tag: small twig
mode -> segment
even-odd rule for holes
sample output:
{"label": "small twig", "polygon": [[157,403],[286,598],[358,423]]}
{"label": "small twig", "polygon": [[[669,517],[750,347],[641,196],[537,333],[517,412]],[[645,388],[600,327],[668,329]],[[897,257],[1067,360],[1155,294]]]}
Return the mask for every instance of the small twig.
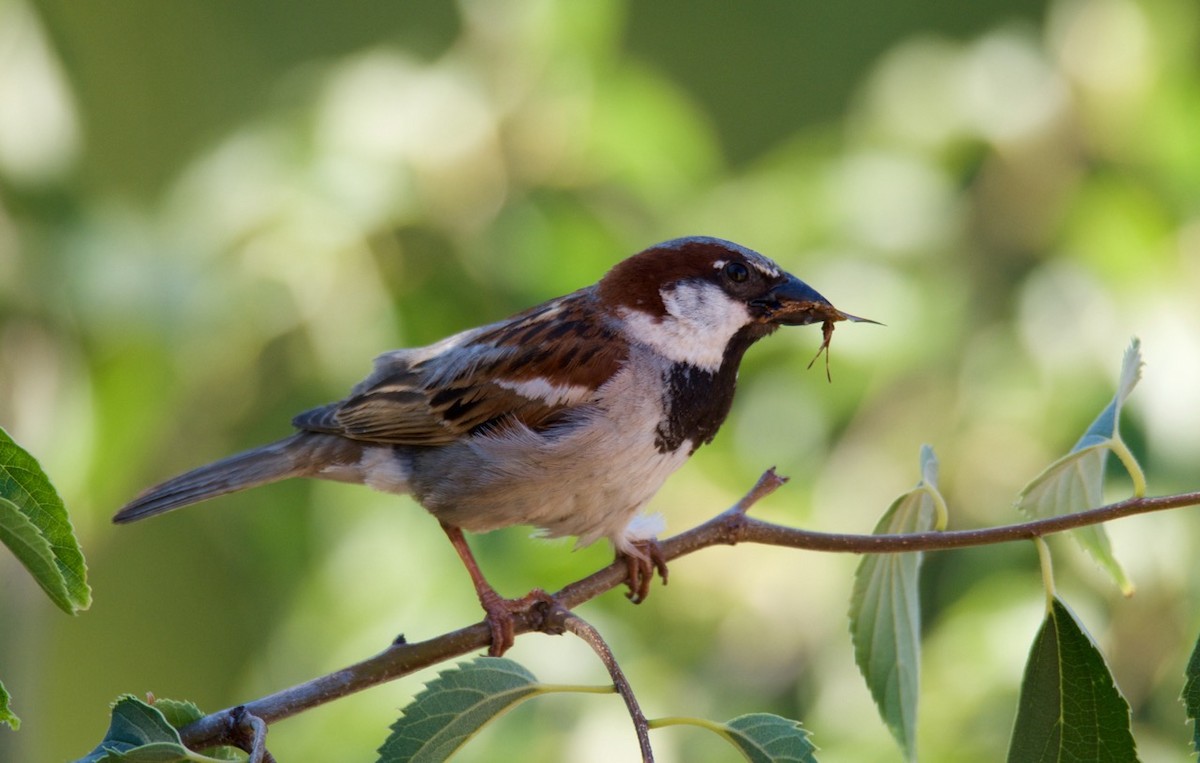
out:
{"label": "small twig", "polygon": [[729,511],[745,515],[753,505],[772,493],[788,481],[788,477],[778,475],[773,465],[763,473],[755,484]]}
{"label": "small twig", "polygon": [[648,732],[649,728],[648,722],[639,705],[633,691],[610,648],[601,635],[592,625],[573,613],[559,606],[557,610],[566,629],[588,643],[600,658],[612,678],[616,691],[624,699],[636,731],[644,763],[653,763],[653,753],[650,745]]}
{"label": "small twig", "polygon": [[244,706],[238,706],[232,710],[230,717],[231,735],[238,742],[237,746],[248,753],[247,763],[276,763],[274,758],[265,746],[268,727],[264,720],[248,712]]}
{"label": "small twig", "polygon": [[[778,525],[747,516],[747,509],[783,484],[784,479],[769,470],[737,504],[709,521],[660,543],[664,558],[669,561],[709,546],[749,542],[828,552],[878,553],[959,548],[1030,539],[1138,514],[1200,504],[1200,492],[1127,500],[1084,512],[992,528],[897,535],[840,534],[815,532]],[[245,704],[245,710],[269,724],[327,702],[403,676],[417,670],[489,646],[490,632],[485,624],[479,623],[423,642],[394,644],[375,656],[354,665]],[[624,583],[628,572],[623,563],[614,563],[552,594],[560,606],[568,611]],[[184,743],[193,749],[231,743],[229,720],[233,710],[227,709],[201,719],[179,730]],[[545,620],[535,608],[532,604],[529,611],[514,613],[516,634],[538,629]]]}

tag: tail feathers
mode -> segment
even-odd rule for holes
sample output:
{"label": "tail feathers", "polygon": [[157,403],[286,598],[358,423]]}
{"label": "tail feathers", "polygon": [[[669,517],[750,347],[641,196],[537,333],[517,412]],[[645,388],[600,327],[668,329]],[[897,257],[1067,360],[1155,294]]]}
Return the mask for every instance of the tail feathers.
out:
{"label": "tail feathers", "polygon": [[213,463],[192,470],[145,491],[118,512],[113,518],[114,523],[127,523],[212,498],[306,473],[307,449],[304,445],[302,433],[277,442],[237,454]]}

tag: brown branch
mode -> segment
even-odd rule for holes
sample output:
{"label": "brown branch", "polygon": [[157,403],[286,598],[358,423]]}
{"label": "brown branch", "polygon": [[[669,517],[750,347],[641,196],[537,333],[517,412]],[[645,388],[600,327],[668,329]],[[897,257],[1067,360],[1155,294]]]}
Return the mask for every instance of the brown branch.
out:
{"label": "brown branch", "polygon": [[247,712],[244,706],[233,708],[230,717],[232,728],[231,734],[238,742],[237,746],[248,753],[247,763],[275,763],[275,759],[266,748],[265,739],[268,729],[267,723],[261,719]]}
{"label": "brown branch", "polygon": [[583,640],[597,653],[613,680],[615,689],[625,702],[635,728],[643,761],[643,763],[653,763],[654,759],[649,740],[649,724],[639,704],[633,691],[610,648],[599,632],[591,624],[559,605],[554,612],[562,619],[563,627]]}
{"label": "brown branch", "polygon": [[[1130,499],[1088,511],[1068,515],[984,529],[892,535],[832,534],[795,529],[752,518],[745,513],[754,503],[773,492],[787,480],[769,469],[747,495],[727,511],[692,529],[661,542],[662,556],[668,561],[710,546],[755,543],[829,552],[874,553],[940,550],[1026,540],[1141,513],[1200,505],[1200,492]],[[489,646],[490,633],[483,622],[423,642],[395,644],[372,658],[243,705],[244,711],[270,724],[316,706],[408,674],[414,671]],[[554,593],[557,604],[569,610],[624,583],[628,571],[620,560]],[[230,743],[232,708],[209,715],[179,730],[185,744],[194,749]],[[537,630],[551,630],[538,604],[528,611],[514,614],[516,634]]]}

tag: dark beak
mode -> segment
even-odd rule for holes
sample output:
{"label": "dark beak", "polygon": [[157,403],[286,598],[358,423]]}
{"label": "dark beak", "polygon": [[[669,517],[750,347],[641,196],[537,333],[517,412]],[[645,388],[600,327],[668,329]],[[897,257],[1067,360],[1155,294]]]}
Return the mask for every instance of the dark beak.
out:
{"label": "dark beak", "polygon": [[774,287],[763,296],[750,302],[751,306],[760,310],[763,321],[780,325],[806,325],[814,323],[830,323],[845,320],[856,322],[876,323],[875,321],[850,315],[834,308],[830,302],[814,289],[794,276],[789,274],[784,281]]}

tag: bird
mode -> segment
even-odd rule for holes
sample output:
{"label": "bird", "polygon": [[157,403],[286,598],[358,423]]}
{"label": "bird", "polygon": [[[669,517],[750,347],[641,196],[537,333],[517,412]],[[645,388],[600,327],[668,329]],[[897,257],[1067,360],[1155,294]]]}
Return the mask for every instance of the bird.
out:
{"label": "bird", "polygon": [[115,523],[131,522],[219,496],[289,478],[302,477],[364,484],[384,493],[407,494],[437,519],[465,566],[487,618],[491,655],[501,655],[514,643],[514,612],[545,594],[538,590],[520,599],[504,599],[486,580],[463,535],[528,524],[548,537],[576,536],[579,546],[606,538],[627,566],[628,597],[636,603],[645,599],[656,571],[665,584],[668,572],[655,537],[661,526],[641,512],[662,485],[699,447],[712,441],[731,409],[740,362],[750,346],[783,326],[823,323],[825,351],[835,320],[866,321],[837,310],[817,291],[760,253],[719,237],[693,236],[661,242],[617,263],[596,283],[496,322],[463,331],[425,347],[394,350],[378,356],[369,375],[344,399],[295,415],[292,435],[197,468],[143,491],[112,518]]}

